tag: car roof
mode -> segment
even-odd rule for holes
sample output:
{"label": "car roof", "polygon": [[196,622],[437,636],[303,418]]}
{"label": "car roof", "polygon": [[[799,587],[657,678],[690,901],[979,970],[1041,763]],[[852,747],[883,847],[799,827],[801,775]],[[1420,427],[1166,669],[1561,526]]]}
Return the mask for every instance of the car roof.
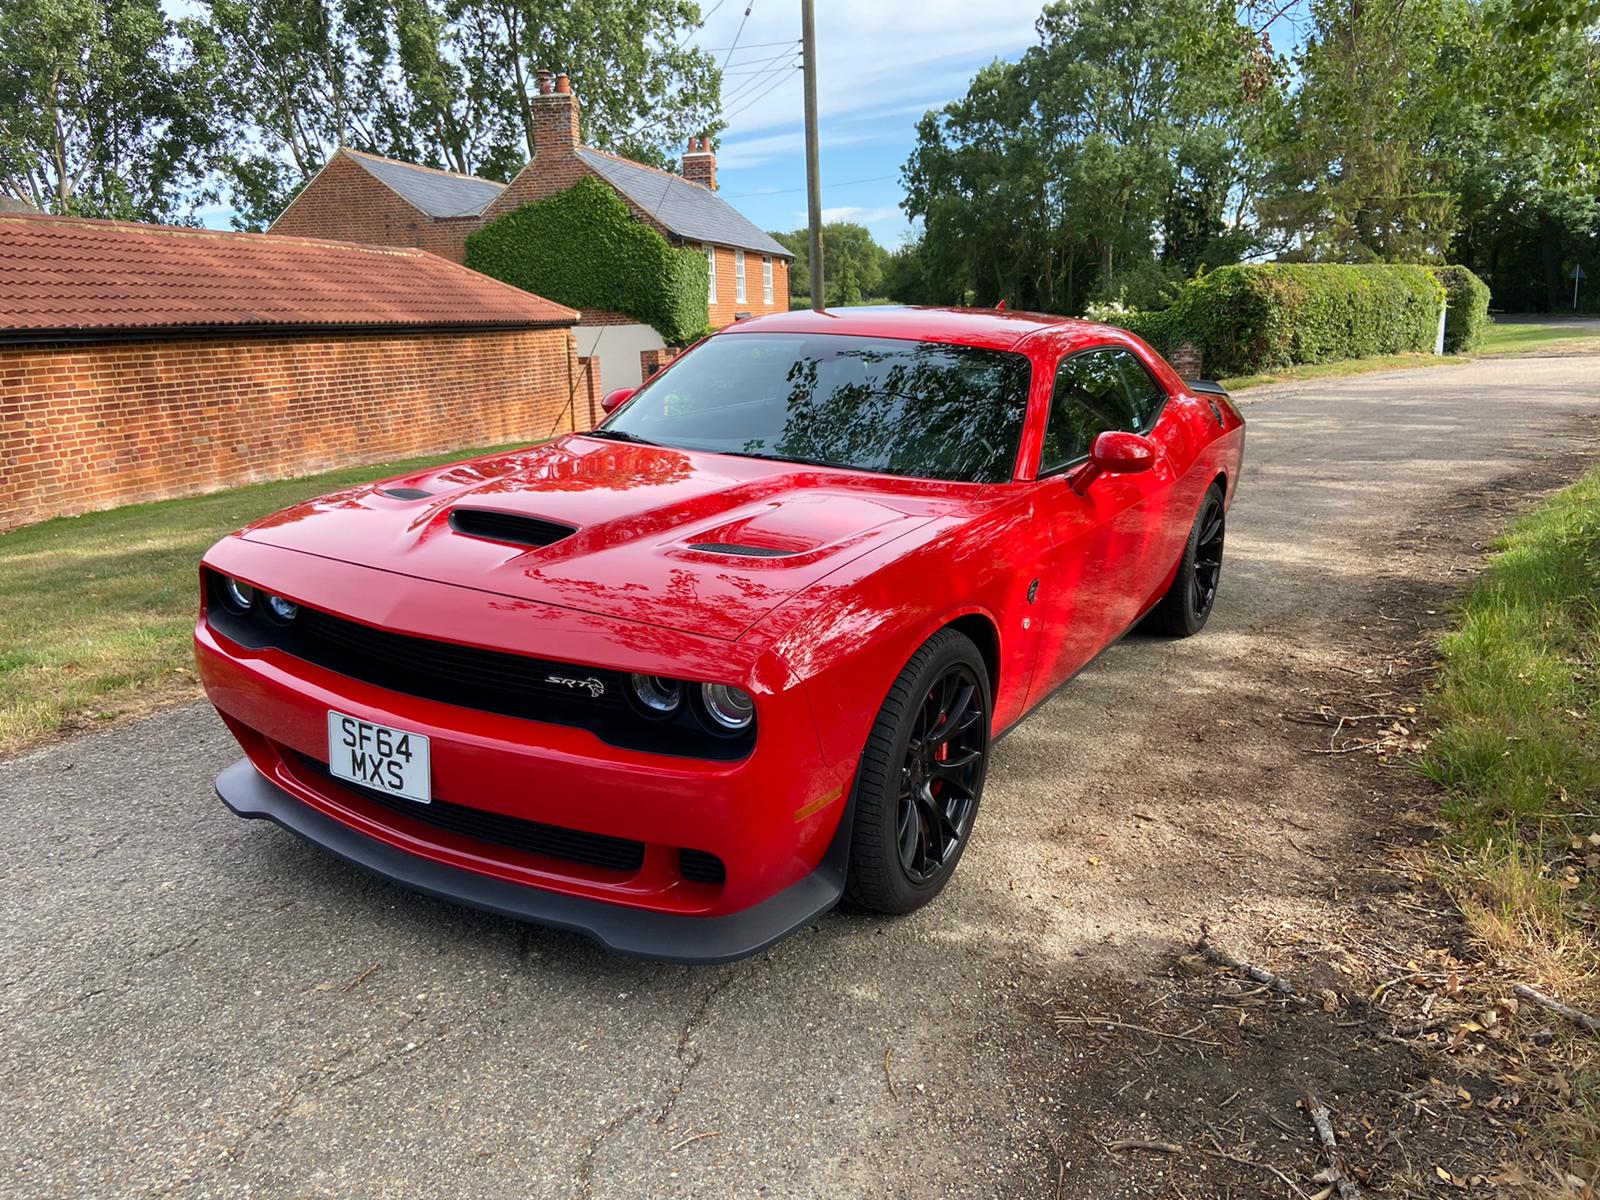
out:
{"label": "car roof", "polygon": [[1012,349],[1029,336],[1049,329],[1074,340],[1106,335],[1112,331],[1092,322],[1046,314],[988,309],[905,306],[862,306],[829,309],[821,313],[807,309],[742,320],[726,328],[722,333],[820,333],[942,342],[994,349]]}

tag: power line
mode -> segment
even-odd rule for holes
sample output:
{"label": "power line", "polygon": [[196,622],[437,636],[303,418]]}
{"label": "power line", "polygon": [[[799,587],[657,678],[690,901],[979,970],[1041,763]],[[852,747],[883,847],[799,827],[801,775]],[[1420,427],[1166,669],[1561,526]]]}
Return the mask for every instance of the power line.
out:
{"label": "power line", "polygon": [[763,89],[751,97],[737,109],[722,114],[724,121],[731,122],[733,117],[745,111],[774,90],[788,78],[793,70],[800,69],[796,67],[787,69]]}
{"label": "power line", "polygon": [[755,76],[745,80],[721,97],[720,106],[725,111],[731,106],[739,103],[750,95],[769,78],[776,74],[781,74],[799,65],[786,62],[775,66],[767,68]]}
{"label": "power line", "polygon": [[728,61],[738,46],[752,9],[754,0],[749,0],[737,31],[723,64],[724,70],[728,65]]}
{"label": "power line", "polygon": [[[797,38],[789,41],[779,41],[760,43],[745,44],[745,49],[758,49],[781,45],[787,45],[801,40]],[[717,52],[725,50],[730,51],[737,47],[704,47],[709,52]]]}

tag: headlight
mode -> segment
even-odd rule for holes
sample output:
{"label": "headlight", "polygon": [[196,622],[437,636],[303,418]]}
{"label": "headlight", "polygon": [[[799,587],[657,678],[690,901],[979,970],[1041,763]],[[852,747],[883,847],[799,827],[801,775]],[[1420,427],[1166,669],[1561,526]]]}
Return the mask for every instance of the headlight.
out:
{"label": "headlight", "polygon": [[222,592],[225,604],[236,612],[241,614],[249,611],[253,604],[255,591],[252,586],[231,577],[223,577]]}
{"label": "headlight", "polygon": [[741,689],[728,684],[702,684],[701,697],[704,708],[714,725],[729,732],[739,732],[749,727],[754,718],[754,705],[750,695]]}
{"label": "headlight", "polygon": [[635,673],[630,676],[629,683],[634,697],[647,714],[653,717],[666,717],[677,711],[681,705],[683,697],[683,686],[679,681],[658,676]]}
{"label": "headlight", "polygon": [[266,605],[272,617],[281,623],[287,624],[294,620],[298,612],[298,606],[293,602],[275,595],[269,595],[266,600]]}

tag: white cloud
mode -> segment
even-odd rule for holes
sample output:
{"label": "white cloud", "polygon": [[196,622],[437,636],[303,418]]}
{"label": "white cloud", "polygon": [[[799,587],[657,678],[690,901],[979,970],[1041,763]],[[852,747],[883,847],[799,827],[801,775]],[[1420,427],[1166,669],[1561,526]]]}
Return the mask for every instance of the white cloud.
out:
{"label": "white cloud", "polygon": [[[852,222],[865,225],[881,224],[886,222],[897,221],[903,222],[903,215],[898,206],[891,205],[875,207],[845,206],[825,207],[820,211],[824,223],[839,222]],[[804,223],[805,215],[800,213],[800,222]]]}

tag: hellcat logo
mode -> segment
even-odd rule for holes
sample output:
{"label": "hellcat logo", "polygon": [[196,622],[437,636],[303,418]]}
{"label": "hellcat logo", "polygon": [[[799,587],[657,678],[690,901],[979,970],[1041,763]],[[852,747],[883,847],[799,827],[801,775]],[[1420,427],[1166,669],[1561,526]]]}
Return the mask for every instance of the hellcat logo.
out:
{"label": "hellcat logo", "polygon": [[605,687],[602,681],[594,677],[576,678],[552,674],[545,677],[545,681],[576,690],[587,690],[592,698],[599,698],[605,692]]}

